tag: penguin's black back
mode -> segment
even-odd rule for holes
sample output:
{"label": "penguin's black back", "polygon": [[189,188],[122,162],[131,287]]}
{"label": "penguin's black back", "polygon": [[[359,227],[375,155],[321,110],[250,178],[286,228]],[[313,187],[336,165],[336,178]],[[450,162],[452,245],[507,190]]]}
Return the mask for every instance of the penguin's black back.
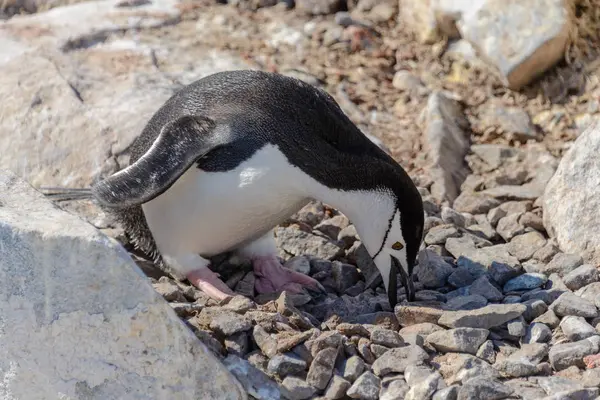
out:
{"label": "penguin's black back", "polygon": [[[391,191],[396,195],[402,216],[403,232],[413,226],[422,228],[423,212],[420,196],[406,172],[386,153],[365,136],[345,114],[329,94],[300,80],[277,74],[251,70],[240,70],[216,73],[193,82],[176,93],[154,114],[138,138],[132,143],[130,163],[134,163],[149,149],[166,124],[185,115],[199,115],[210,118],[219,126],[229,127],[231,134],[231,141],[215,148],[197,162],[197,167],[209,172],[226,171],[234,168],[268,143],[276,145],[289,161],[326,186],[343,190],[371,190],[376,187]],[[115,214],[132,240],[144,252],[161,261],[140,206],[118,210]],[[420,242],[422,232],[418,231],[413,236]]]}

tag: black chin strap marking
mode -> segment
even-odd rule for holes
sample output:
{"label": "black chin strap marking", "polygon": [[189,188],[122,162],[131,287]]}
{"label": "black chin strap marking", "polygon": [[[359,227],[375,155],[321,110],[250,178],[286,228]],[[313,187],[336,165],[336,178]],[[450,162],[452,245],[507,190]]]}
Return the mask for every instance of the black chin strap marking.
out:
{"label": "black chin strap marking", "polygon": [[398,266],[397,261],[392,255],[391,260],[391,266],[389,275],[388,279],[389,283],[388,294],[388,298],[392,307],[394,307],[397,303],[397,282]]}
{"label": "black chin strap marking", "polygon": [[388,221],[388,226],[386,231],[382,242],[380,247],[376,253],[372,256],[374,260],[377,256],[382,250],[387,240],[389,233],[391,229],[393,220],[398,209],[398,207],[397,207],[395,208],[394,208],[393,212],[389,220]]}

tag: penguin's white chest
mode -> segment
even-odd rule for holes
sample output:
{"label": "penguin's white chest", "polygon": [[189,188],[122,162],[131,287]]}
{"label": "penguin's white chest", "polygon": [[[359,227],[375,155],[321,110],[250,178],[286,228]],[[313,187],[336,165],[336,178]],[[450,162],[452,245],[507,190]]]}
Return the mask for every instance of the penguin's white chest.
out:
{"label": "penguin's white chest", "polygon": [[298,168],[291,165],[285,157],[275,146],[267,145],[259,150],[249,159],[240,164],[237,168],[224,172],[205,172],[193,166],[180,177],[173,186],[164,193],[142,206],[149,227],[161,253],[177,254],[192,253],[210,256],[234,249],[241,243],[262,235],[306,204],[314,194],[311,190],[318,186],[316,182]]}

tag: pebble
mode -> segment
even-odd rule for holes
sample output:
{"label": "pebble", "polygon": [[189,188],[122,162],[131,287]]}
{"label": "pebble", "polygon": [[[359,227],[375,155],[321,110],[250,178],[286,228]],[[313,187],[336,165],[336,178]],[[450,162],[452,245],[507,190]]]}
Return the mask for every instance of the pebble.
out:
{"label": "pebble", "polygon": [[503,289],[504,293],[514,292],[515,291],[530,290],[535,289],[542,286],[546,283],[548,279],[544,274],[536,273],[526,273],[510,280],[504,285]]}
{"label": "pebble", "polygon": [[466,221],[465,216],[460,213],[449,207],[443,206],[441,212],[441,218],[444,223],[457,226],[461,228],[465,228]]}
{"label": "pebble", "polygon": [[524,319],[529,322],[544,314],[544,313],[548,311],[548,307],[544,301],[540,300],[529,300],[522,303],[527,306],[527,310],[522,314]]}
{"label": "pebble", "polygon": [[440,390],[439,390],[433,395],[432,400],[455,400],[457,399],[460,386],[456,385],[453,385]]}
{"label": "pebble", "polygon": [[550,306],[557,316],[562,317],[570,315],[583,317],[586,318],[594,318],[598,316],[598,310],[594,304],[570,292],[565,292]]}
{"label": "pebble", "polygon": [[511,377],[515,378],[524,377],[535,375],[538,371],[537,365],[522,359],[506,359],[496,363],[494,366],[496,368],[501,372],[503,376],[507,377]]}
{"label": "pebble", "polygon": [[542,234],[536,231],[534,231],[514,236],[507,246],[507,251],[521,261],[528,260],[532,258],[536,251],[540,250],[546,243],[546,240]]}
{"label": "pebble", "polygon": [[533,320],[532,322],[537,323],[542,323],[548,326],[553,329],[557,327],[559,325],[560,321],[560,320],[552,310],[548,310],[543,314]]}
{"label": "pebble", "polygon": [[463,191],[454,201],[453,206],[456,211],[469,213],[474,215],[487,213],[490,210],[500,205],[500,201],[492,197],[476,193]]}
{"label": "pebble", "polygon": [[563,280],[568,289],[575,291],[581,288],[590,284],[598,281],[600,273],[597,268],[589,264],[585,264],[578,267],[564,276]]}
{"label": "pebble", "polygon": [[521,341],[524,343],[544,343],[549,342],[552,336],[552,332],[550,328],[546,325],[538,322],[534,322],[528,326],[525,334]]}
{"label": "pebble", "polygon": [[447,302],[446,305],[447,309],[452,310],[473,310],[481,308],[487,306],[488,302],[486,298],[478,294],[474,294],[470,295],[464,296],[459,296],[455,297]]}
{"label": "pebble", "polygon": [[223,343],[227,353],[232,354],[239,357],[244,357],[248,353],[250,348],[248,336],[245,332],[239,332],[226,338],[225,338]]}
{"label": "pebble", "polygon": [[442,327],[433,323],[429,323],[425,322],[426,323],[420,323],[404,327],[399,331],[400,335],[403,336],[409,334],[417,334],[426,336],[434,332],[444,330]]}
{"label": "pebble", "polygon": [[600,368],[596,368],[592,369],[589,369],[585,371],[582,375],[582,384],[587,387],[600,387]]}
{"label": "pebble", "polygon": [[557,253],[552,259],[545,267],[543,272],[547,275],[549,275],[553,273],[557,273],[561,277],[569,273],[577,268],[583,264],[583,260],[581,256],[575,254],[563,253]]}
{"label": "pebble", "polygon": [[[254,366],[248,361],[234,355],[230,354],[222,361],[226,368],[235,376],[246,392],[252,396],[262,399],[269,400],[281,399],[281,394],[280,389],[277,384],[270,379],[266,374]],[[289,397],[290,400],[301,400],[308,399],[310,396],[304,397]],[[299,379],[297,380],[303,383],[305,382]],[[311,395],[315,393],[313,391]]]}
{"label": "pebble", "polygon": [[410,389],[408,385],[401,379],[394,379],[388,386],[388,387],[382,390],[382,395],[380,396],[380,400],[401,400],[405,399],[406,395]]}
{"label": "pebble", "polygon": [[476,356],[481,359],[486,361],[491,364],[495,363],[496,357],[496,353],[494,347],[493,341],[489,340],[486,340],[479,348],[477,351]]}
{"label": "pebble", "polygon": [[277,341],[263,328],[259,325],[255,325],[252,334],[255,342],[258,347],[266,356],[270,358],[274,357],[277,352]]}
{"label": "pebble", "polygon": [[549,377],[541,377],[537,379],[538,385],[548,394],[573,390],[582,388],[581,383],[576,381],[558,376],[553,376]]}
{"label": "pebble", "polygon": [[574,365],[583,368],[585,365],[583,361],[583,357],[597,353],[600,349],[599,336],[596,336],[570,343],[564,343],[556,344],[549,350],[549,359],[552,366],[555,370],[562,370]]}
{"label": "pebble", "polygon": [[595,304],[600,310],[600,282],[594,282],[578,290],[576,294],[588,301]]}
{"label": "pebble", "polygon": [[338,348],[327,348],[318,352],[310,366],[306,380],[308,384],[320,390],[324,390],[327,386],[328,383],[331,378],[338,353]]}
{"label": "pebble", "polygon": [[467,268],[462,267],[458,267],[449,275],[447,279],[448,283],[456,288],[466,287],[472,283],[476,278],[471,274]]}
{"label": "pebble", "polygon": [[174,281],[169,278],[165,276],[161,276],[157,282],[152,284],[156,292],[157,292],[168,302],[187,302],[185,297],[180,288]]}
{"label": "pebble", "polygon": [[422,381],[430,375],[433,371],[428,367],[421,365],[411,365],[406,368],[404,375],[404,379],[410,388],[414,387],[417,384]]}
{"label": "pebble", "polygon": [[323,220],[314,227],[314,229],[321,232],[327,236],[332,239],[337,239],[339,234],[341,230],[345,228],[349,225],[349,221],[345,216],[340,214],[327,219]]}
{"label": "pebble", "polygon": [[371,333],[370,338],[373,343],[388,347],[389,348],[399,347],[405,345],[404,341],[402,339],[399,334],[395,331],[387,329],[374,329]]}
{"label": "pebble", "polygon": [[501,301],[504,297],[502,293],[491,283],[488,277],[484,275],[477,279],[471,284],[470,289],[470,293],[474,295],[479,295],[485,298],[490,301],[495,302]]}
{"label": "pebble", "polygon": [[351,356],[353,357],[348,358],[343,365],[343,370],[342,375],[347,381],[353,382],[363,373],[366,367],[364,361],[360,357],[356,356]]}
{"label": "pebble", "polygon": [[527,326],[528,326],[523,317],[519,315],[519,317],[507,322],[507,327],[508,333],[512,336],[517,337],[521,337],[526,335]]}
{"label": "pebble", "polygon": [[332,262],[332,276],[334,281],[336,285],[336,289],[338,293],[342,294],[348,289],[356,284],[360,280],[360,276],[358,271],[355,266],[337,261]]}
{"label": "pebble", "polygon": [[[252,329],[252,324],[249,319],[234,312],[228,311],[221,311],[223,312],[218,312],[211,315],[210,329],[223,336],[230,336],[238,332],[246,331]],[[203,309],[202,313],[209,309]]]}
{"label": "pebble", "polygon": [[273,374],[277,374],[279,377],[284,378],[289,375],[294,375],[306,370],[307,363],[295,354],[291,353],[286,353],[284,354],[278,354],[273,357],[268,363],[268,371]]}
{"label": "pebble", "polygon": [[347,392],[347,396],[354,399],[369,400],[376,400],[379,398],[380,386],[380,379],[372,373],[368,371],[366,371],[355,381]]}
{"label": "pebble", "polygon": [[462,352],[475,355],[480,347],[486,340],[489,334],[488,329],[466,328],[457,328],[444,331],[435,332],[429,335],[426,340],[437,350],[443,352]]}
{"label": "pebble", "polygon": [[498,371],[485,361],[472,355],[464,353],[448,353],[444,355],[434,356],[431,362],[439,365],[439,371],[445,379],[446,383],[450,385],[463,382],[474,377],[483,376],[491,377],[491,378],[500,376]]}
{"label": "pebble", "polygon": [[348,390],[351,386],[351,383],[341,377],[337,375],[333,375],[333,376],[326,390],[325,391],[324,396],[328,399],[335,400],[343,398],[346,394]]}
{"label": "pebble", "polygon": [[303,400],[312,398],[317,391],[316,389],[302,379],[296,377],[288,376],[283,380],[282,385],[284,395],[290,400]]}
{"label": "pebble", "polygon": [[519,223],[526,228],[534,229],[536,231],[545,232],[545,229],[542,218],[536,214],[532,212],[526,212],[520,217]]}
{"label": "pebble", "polygon": [[583,317],[572,316],[568,316],[563,318],[560,324],[560,327],[563,333],[567,338],[568,340],[572,342],[585,339],[598,334],[595,328],[586,321]]}
{"label": "pebble", "polygon": [[397,319],[402,326],[408,326],[420,323],[427,322],[436,324],[443,313],[442,309],[416,305],[399,305],[395,307],[395,312]]}
{"label": "pebble", "polygon": [[415,272],[419,281],[423,284],[425,288],[438,288],[444,286],[448,277],[454,272],[454,268],[444,260],[445,259],[430,250],[426,249],[419,253],[418,260],[418,264],[415,269]]}
{"label": "pebble", "polygon": [[452,225],[440,225],[432,227],[426,235],[424,240],[426,244],[430,245],[434,245],[438,244],[441,245],[445,244],[448,238],[456,238],[461,236],[457,228]]}
{"label": "pebble", "polygon": [[388,351],[374,362],[372,366],[373,372],[378,376],[383,376],[394,372],[403,373],[408,365],[422,365],[429,357],[428,355],[421,347],[413,345],[408,345],[408,346],[392,349]]}
{"label": "pebble", "polygon": [[458,392],[457,400],[475,400],[473,399],[497,400],[504,399],[513,394],[514,390],[508,386],[496,380],[485,377],[474,377],[463,383]]}
{"label": "pebble", "polygon": [[437,389],[439,385],[443,380],[439,372],[433,372],[427,376],[427,377],[416,384],[410,389],[406,395],[405,400],[419,400],[430,399]]}
{"label": "pebble", "polygon": [[499,220],[496,229],[498,233],[506,242],[510,242],[514,237],[521,234],[525,232],[525,228],[521,225],[519,223],[520,214],[511,214],[504,217]]}
{"label": "pebble", "polygon": [[479,309],[464,311],[444,311],[438,321],[440,325],[452,328],[462,327],[466,327],[487,329],[499,326],[523,314],[526,310],[526,306],[519,304],[491,304]]}

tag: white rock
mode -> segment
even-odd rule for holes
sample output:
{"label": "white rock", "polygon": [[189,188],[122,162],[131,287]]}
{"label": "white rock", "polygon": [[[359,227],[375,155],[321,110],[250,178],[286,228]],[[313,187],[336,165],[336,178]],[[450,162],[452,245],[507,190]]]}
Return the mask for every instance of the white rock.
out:
{"label": "white rock", "polygon": [[600,159],[597,155],[600,151],[600,120],[596,120],[593,124],[580,135],[563,157],[555,174],[548,183],[545,190],[543,207],[544,211],[544,225],[549,234],[556,239],[563,252],[579,254],[588,262],[596,265],[600,263],[600,216],[597,211],[600,207]]}
{"label": "white rock", "polygon": [[151,286],[146,278],[121,246],[75,216],[58,209],[28,185],[9,172],[0,170],[0,298],[0,399],[115,399],[120,398],[153,399],[161,398],[182,399],[246,399],[246,395],[237,381],[181,321],[170,307]]}
{"label": "white rock", "polygon": [[[153,114],[179,87],[165,71],[177,71],[176,79],[183,84],[220,70],[249,68],[242,60],[208,49],[186,50],[177,43],[169,43],[167,38],[159,43],[144,29],[174,23],[181,15],[178,0],[156,0],[137,7],[115,7],[119,0],[86,1],[33,15],[17,16],[0,24],[0,93],[10,95],[10,101],[4,102],[0,114],[0,168],[7,168],[22,176],[34,186],[86,186],[100,175],[114,172],[117,168],[114,158],[127,156],[126,150]],[[152,60],[155,55],[161,68],[154,67]]]}
{"label": "white rock", "polygon": [[507,86],[515,90],[525,85],[553,65],[563,57],[572,24],[565,0],[528,0],[513,2],[487,0],[474,12],[465,14],[457,23],[461,36],[470,42],[477,50],[479,55],[499,70]]}

